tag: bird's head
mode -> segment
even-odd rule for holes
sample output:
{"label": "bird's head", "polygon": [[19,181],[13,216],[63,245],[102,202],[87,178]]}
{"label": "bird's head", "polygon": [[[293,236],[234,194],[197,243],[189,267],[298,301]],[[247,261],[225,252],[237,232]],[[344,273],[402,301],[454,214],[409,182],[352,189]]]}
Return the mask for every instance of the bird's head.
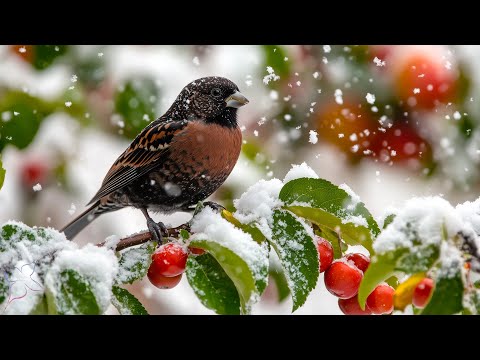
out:
{"label": "bird's head", "polygon": [[237,126],[236,119],[236,113],[238,108],[245,105],[249,102],[244,95],[240,93],[237,85],[228,79],[223,77],[212,76],[210,77],[204,77],[193,81],[183,88],[176,101],[180,112],[187,115],[187,118],[194,119],[200,119],[206,122],[213,122],[227,127]]}

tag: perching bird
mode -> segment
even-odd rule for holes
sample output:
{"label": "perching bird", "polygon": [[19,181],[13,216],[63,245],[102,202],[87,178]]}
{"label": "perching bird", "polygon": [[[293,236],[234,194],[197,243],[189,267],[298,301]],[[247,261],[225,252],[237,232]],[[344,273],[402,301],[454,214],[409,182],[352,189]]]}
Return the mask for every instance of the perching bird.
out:
{"label": "perching bird", "polygon": [[88,205],[93,205],[62,229],[68,239],[72,239],[86,226],[101,214],[130,206],[140,209],[146,218],[148,228],[155,240],[161,242],[161,231],[166,227],[161,223],[157,223],[148,215],[148,210],[166,214],[178,211],[191,211],[196,204],[211,195],[227,178],[237,162],[241,148],[242,136],[237,123],[237,109],[249,102],[233,82],[223,77],[204,77],[192,82],[185,87],[165,114],[145,127],[114,163],[106,175],[101,187]]}

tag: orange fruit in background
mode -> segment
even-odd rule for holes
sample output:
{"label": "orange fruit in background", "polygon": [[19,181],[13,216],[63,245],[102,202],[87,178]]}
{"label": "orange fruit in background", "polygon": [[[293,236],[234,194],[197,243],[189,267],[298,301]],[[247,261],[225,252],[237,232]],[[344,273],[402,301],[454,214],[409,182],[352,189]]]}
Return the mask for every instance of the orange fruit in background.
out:
{"label": "orange fruit in background", "polygon": [[32,45],[10,45],[9,49],[11,53],[15,54],[21,58],[26,62],[31,64],[33,62],[34,58],[34,46]]}
{"label": "orange fruit in background", "polygon": [[333,102],[323,105],[320,112],[316,115],[317,130],[322,140],[335,145],[342,150],[353,157],[360,157],[365,156],[364,151],[369,149],[377,134],[378,122],[372,117],[370,109],[359,106],[363,101],[344,100],[344,104],[338,104]]}
{"label": "orange fruit in background", "polygon": [[395,50],[391,57],[394,89],[399,99],[411,106],[426,109],[432,109],[440,103],[447,103],[455,100],[456,86],[456,80],[458,76],[456,67],[452,60],[445,55],[444,48],[440,47],[427,46],[423,47],[417,46],[398,46]]}

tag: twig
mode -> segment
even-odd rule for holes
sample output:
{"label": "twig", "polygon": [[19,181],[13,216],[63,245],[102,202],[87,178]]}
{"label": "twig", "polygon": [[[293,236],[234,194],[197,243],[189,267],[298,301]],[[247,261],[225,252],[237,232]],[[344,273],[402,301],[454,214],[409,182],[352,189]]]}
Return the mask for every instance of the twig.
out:
{"label": "twig", "polygon": [[[152,237],[151,233],[147,230],[148,231],[143,231],[139,233],[131,235],[121,239],[118,243],[116,247],[116,251],[120,251],[126,248],[134,246],[150,241]],[[190,225],[188,222],[177,227],[168,229],[162,233],[162,237],[178,237],[182,229],[190,232]],[[96,245],[99,247],[104,246],[106,242],[102,242]]]}

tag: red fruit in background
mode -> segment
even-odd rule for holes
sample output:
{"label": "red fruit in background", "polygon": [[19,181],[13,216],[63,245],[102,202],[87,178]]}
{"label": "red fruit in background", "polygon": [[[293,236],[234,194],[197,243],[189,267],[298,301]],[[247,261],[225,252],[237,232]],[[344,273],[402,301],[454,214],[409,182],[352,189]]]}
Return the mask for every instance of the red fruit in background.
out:
{"label": "red fruit in background", "polygon": [[424,278],[424,279],[420,281],[417,285],[414,290],[412,301],[413,305],[419,308],[424,308],[428,302],[430,298],[432,291],[434,287],[434,283],[432,279],[428,278]]}
{"label": "red fruit in background", "polygon": [[177,243],[170,242],[164,245],[161,245],[152,256],[152,262],[149,269],[149,272],[156,273],[167,277],[171,277],[176,276],[183,273],[185,270],[188,254],[184,247]]}
{"label": "red fruit in background", "polygon": [[20,168],[20,177],[23,185],[29,188],[37,184],[38,183],[42,183],[46,180],[48,172],[48,165],[40,160],[29,159],[24,161]]}
{"label": "red fruit in background", "polygon": [[373,314],[389,314],[393,311],[394,307],[394,303],[393,302],[395,290],[390,286],[386,284],[379,284],[367,298],[366,304]]}
{"label": "red fruit in background", "polygon": [[[391,60],[393,67],[393,83],[398,97],[410,106],[426,109],[431,109],[435,107],[438,102],[446,103],[454,100],[456,91],[456,83],[457,73],[455,67],[444,58],[444,54],[441,47],[424,46],[424,47],[401,46],[397,48]],[[408,100],[413,97],[416,100]]]}
{"label": "red fruit in background", "polygon": [[356,295],[358,291],[360,283],[363,277],[363,273],[356,267],[347,263],[340,261],[332,263],[325,273],[324,278],[325,285],[328,291],[339,298],[346,299],[350,298]]}
{"label": "red fruit in background", "polygon": [[345,255],[345,259],[348,261],[352,261],[356,267],[362,271],[363,272],[365,272],[370,264],[370,260],[367,256],[360,253],[353,253]]}
{"label": "red fruit in background", "polygon": [[334,256],[333,248],[329,241],[325,239],[320,237],[315,238],[316,242],[317,250],[319,254],[319,259],[320,263],[319,272],[321,273],[327,270],[328,268],[331,264],[333,260]]}
{"label": "red fruit in background", "polygon": [[420,166],[420,164],[429,162],[432,158],[432,153],[430,144],[416,133],[414,129],[404,124],[399,124],[385,130],[385,132],[378,136],[372,144],[371,148],[381,162],[388,163],[399,163],[404,162],[415,168]]}
{"label": "red fruit in background", "polygon": [[379,66],[379,68],[385,68],[388,64],[387,60],[394,51],[395,46],[393,45],[369,45],[370,60],[371,60],[374,65],[373,61],[376,57],[380,60],[385,62],[385,66]]}
{"label": "red fruit in background", "polygon": [[329,142],[354,158],[365,156],[363,151],[370,149],[370,145],[375,139],[377,134],[378,122],[372,117],[371,112],[365,99],[356,101],[343,98],[343,104],[338,104],[334,102],[324,105],[321,110],[317,115],[317,130],[322,140]]}
{"label": "red fruit in background", "polygon": [[338,302],[339,307],[342,312],[346,315],[371,315],[372,313],[368,307],[369,306],[365,306],[365,310],[362,310],[358,302],[358,294],[353,297],[348,299],[339,299]]}
{"label": "red fruit in background", "polygon": [[205,250],[200,248],[190,247],[188,248],[190,253],[196,255],[201,255],[205,253]]}
{"label": "red fruit in background", "polygon": [[152,284],[158,288],[163,289],[170,289],[176,286],[181,281],[183,273],[176,276],[171,277],[167,277],[162,275],[157,272],[153,271],[151,271],[151,267],[147,274],[148,278]]}

